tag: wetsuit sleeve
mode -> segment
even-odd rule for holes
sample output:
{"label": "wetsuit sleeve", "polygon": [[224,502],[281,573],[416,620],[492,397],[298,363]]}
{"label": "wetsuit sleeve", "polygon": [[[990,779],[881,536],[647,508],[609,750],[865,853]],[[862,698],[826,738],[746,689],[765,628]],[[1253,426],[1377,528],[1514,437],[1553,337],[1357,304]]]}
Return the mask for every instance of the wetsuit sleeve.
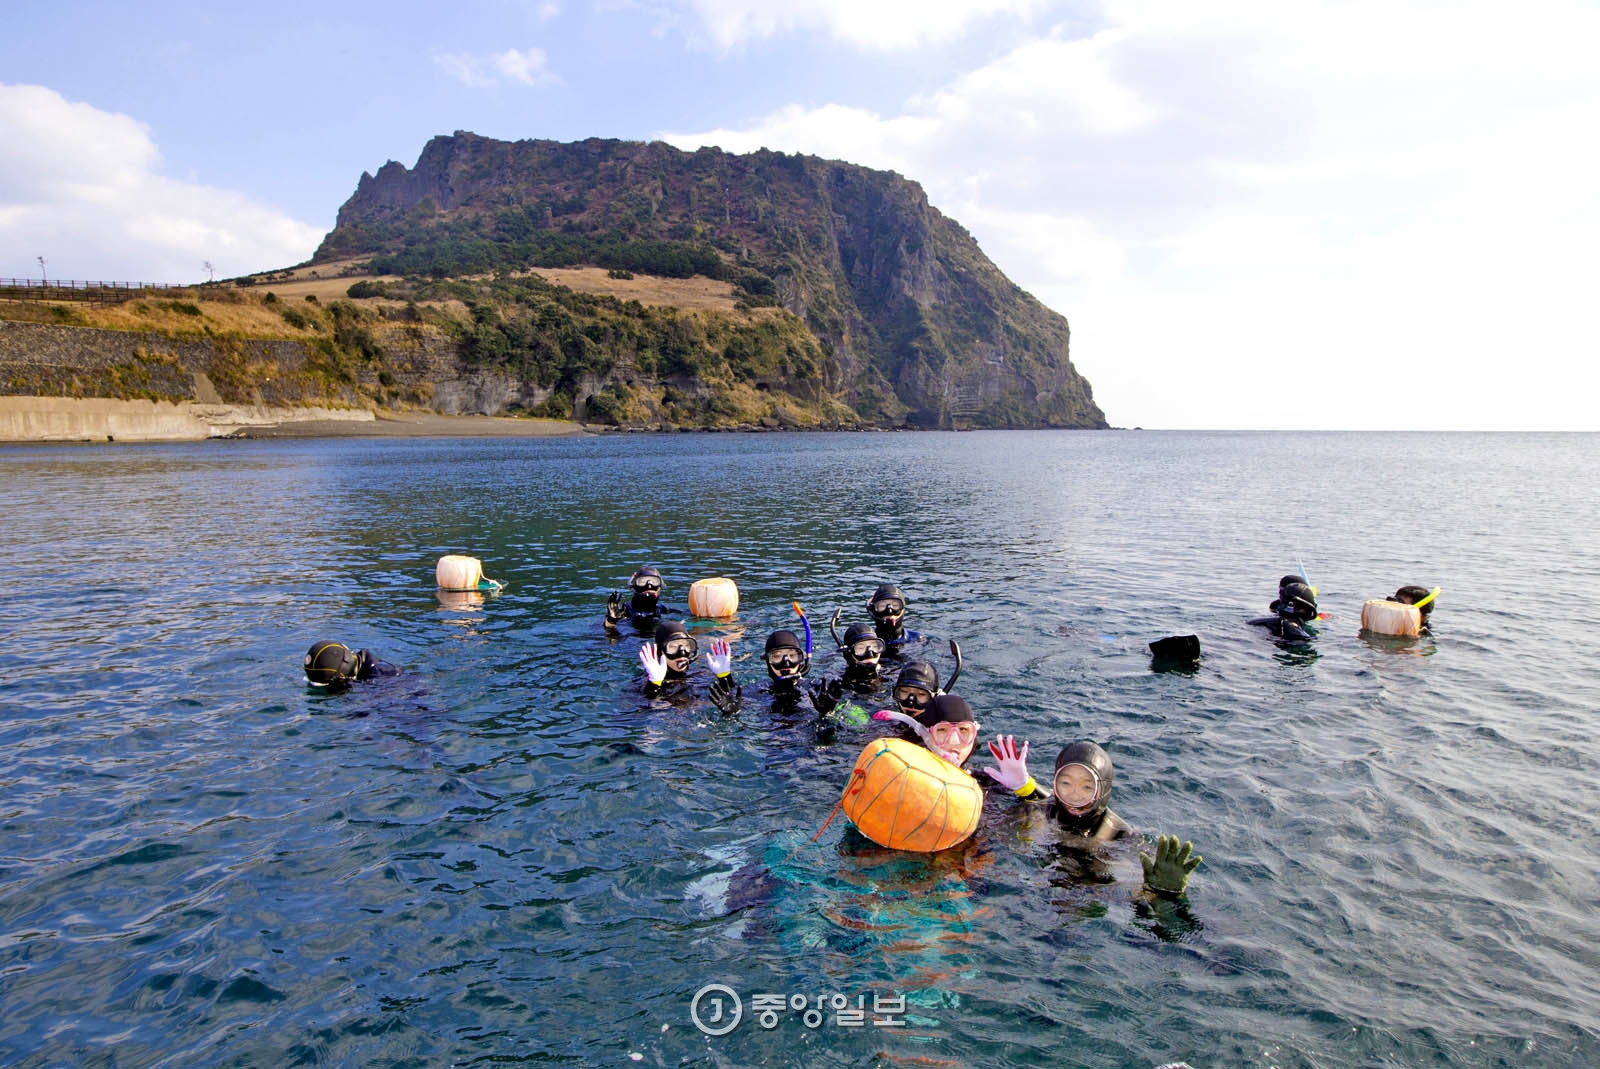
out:
{"label": "wetsuit sleeve", "polygon": [[396,666],[381,660],[366,650],[360,650],[358,656],[360,660],[360,667],[357,673],[357,680],[364,681],[377,678],[398,676],[402,671]]}

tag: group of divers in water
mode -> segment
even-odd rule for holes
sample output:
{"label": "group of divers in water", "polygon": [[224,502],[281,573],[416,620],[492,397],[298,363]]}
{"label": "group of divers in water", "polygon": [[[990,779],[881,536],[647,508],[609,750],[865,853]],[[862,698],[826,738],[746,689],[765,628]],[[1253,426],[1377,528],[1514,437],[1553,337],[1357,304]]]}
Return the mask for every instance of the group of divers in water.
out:
{"label": "group of divers in water", "polygon": [[[814,643],[810,622],[796,602],[804,634],[781,628],[767,636],[762,656],[772,706],[794,710],[809,702],[827,732],[844,723],[867,724],[870,715],[855,699],[873,700],[888,686],[894,706],[870,714],[871,719],[897,723],[905,739],[919,744],[963,772],[977,747],[979,725],[967,700],[952,692],[963,667],[959,644],[948,642],[955,668],[942,685],[936,665],[916,656],[929,638],[905,626],[906,598],[897,585],[880,585],[866,604],[872,621],[852,623],[840,634],[838,609],[828,627],[845,664],[841,673],[808,680]],[[1066,842],[1089,848],[1131,836],[1133,828],[1110,808],[1114,764],[1104,749],[1092,740],[1073,741],[1058,752],[1049,786],[1041,786],[1028,769],[1029,742],[1018,745],[1014,736],[1000,735],[986,745],[996,763],[980,770],[1026,805],[1040,807],[1058,825]],[[662,604],[664,580],[657,567],[640,567],[629,579],[629,596],[610,594],[602,623],[606,634],[617,641],[624,623],[648,638],[639,651],[646,697],[676,702],[692,700],[700,683],[689,673],[701,650],[678,610]],[[311,686],[332,688],[400,674],[400,670],[365,650],[354,650],[334,640],[315,643],[304,657],[304,672]],[[1283,576],[1268,615],[1248,620],[1287,644],[1310,642],[1319,616],[1315,589],[1303,573]],[[1140,852],[1144,890],[1158,897],[1179,898],[1202,859],[1189,841],[1158,835],[1154,855]],[[719,637],[706,649],[707,699],[726,716],[736,714],[744,703],[743,686],[734,677],[732,647]],[[1199,660],[1197,636],[1168,637],[1149,643],[1157,665],[1182,665]],[[1438,591],[1404,585],[1388,601],[1417,608],[1424,634]]]}

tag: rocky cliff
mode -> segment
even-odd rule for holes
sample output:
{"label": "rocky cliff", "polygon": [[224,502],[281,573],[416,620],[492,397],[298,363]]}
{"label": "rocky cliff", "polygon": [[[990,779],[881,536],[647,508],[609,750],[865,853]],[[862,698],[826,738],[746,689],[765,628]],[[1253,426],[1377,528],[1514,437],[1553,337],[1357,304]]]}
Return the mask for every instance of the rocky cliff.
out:
{"label": "rocky cliff", "polygon": [[[461,132],[429,141],[413,169],[392,161],[361,179],[313,262],[363,258],[373,271],[436,280],[529,268],[586,265],[680,277],[697,274],[730,281],[746,311],[776,305],[798,317],[815,343],[780,345],[789,356],[743,363],[720,352],[718,362],[736,382],[758,389],[819,393],[869,423],[882,425],[1106,427],[1089,384],[1070,363],[1068,322],[1009,281],[988,259],[966,231],[930,205],[920,186],[893,173],[812,157],[771,152],[735,155],[708,148],[687,154],[663,143],[500,141]],[[625,338],[589,352],[586,373],[594,380],[653,376],[663,389],[693,389],[696,361],[680,357],[675,371],[665,345],[653,333],[647,351],[631,351]],[[502,367],[532,366],[517,346],[538,347],[538,335],[520,329],[490,340]],[[727,339],[698,338],[684,344],[716,345]]]}

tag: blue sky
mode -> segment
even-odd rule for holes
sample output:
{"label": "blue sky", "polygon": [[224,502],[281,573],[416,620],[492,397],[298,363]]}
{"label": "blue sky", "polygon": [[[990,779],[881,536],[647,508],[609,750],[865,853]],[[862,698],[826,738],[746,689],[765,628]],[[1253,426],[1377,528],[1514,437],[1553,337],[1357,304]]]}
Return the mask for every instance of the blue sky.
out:
{"label": "blue sky", "polygon": [[394,158],[410,166],[429,137],[461,129],[504,139],[608,137],[807,152],[895,170],[922,183],[934,204],[968,228],[1003,271],[1072,321],[1073,358],[1115,426],[1414,429],[1600,429],[1600,351],[1588,312],[1600,283],[1600,63],[1600,7],[1580,0],[1531,0],[1514,8],[1468,0],[1049,2],[1045,0],[501,0],[448,7],[420,3],[7,5],[0,13],[0,276],[38,276],[41,255],[52,277],[187,281],[283,266],[307,259],[361,175]]}

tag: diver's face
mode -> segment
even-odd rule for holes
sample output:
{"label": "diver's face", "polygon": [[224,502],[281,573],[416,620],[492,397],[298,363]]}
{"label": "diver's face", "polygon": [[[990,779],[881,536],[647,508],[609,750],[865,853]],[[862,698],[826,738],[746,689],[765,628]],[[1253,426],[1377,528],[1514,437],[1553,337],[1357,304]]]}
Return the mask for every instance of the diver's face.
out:
{"label": "diver's face", "polygon": [[697,653],[697,644],[692,637],[676,636],[667,640],[663,647],[662,655],[670,671],[681,674],[686,672]]}
{"label": "diver's face", "polygon": [[1067,764],[1057,771],[1053,783],[1053,794],[1058,803],[1075,815],[1081,815],[1092,810],[1098,797],[1099,779],[1093,770],[1082,764]]}
{"label": "diver's face", "polygon": [[661,580],[654,576],[645,576],[635,575],[630,583],[634,594],[652,600],[658,600],[662,587]]}
{"label": "diver's face", "polygon": [[971,720],[963,722],[943,722],[933,725],[929,730],[929,734],[937,746],[956,759],[954,763],[958,765],[964,764],[970,757],[976,744],[979,725]]}
{"label": "diver's face", "polygon": [[876,668],[879,664],[886,645],[883,641],[875,637],[870,637],[857,640],[849,648],[851,662],[857,667],[866,668]]}
{"label": "diver's face", "polygon": [[776,681],[794,680],[800,677],[804,662],[804,655],[802,651],[787,647],[780,647],[767,652],[764,657],[771,678]]}
{"label": "diver's face", "polygon": [[915,717],[927,708],[931,702],[932,696],[930,692],[922,687],[907,685],[903,685],[896,688],[893,695],[899,709],[904,714]]}
{"label": "diver's face", "polygon": [[869,606],[869,610],[875,621],[892,627],[898,625],[903,617],[904,609],[904,604],[902,600],[897,598],[884,598],[873,602]]}

